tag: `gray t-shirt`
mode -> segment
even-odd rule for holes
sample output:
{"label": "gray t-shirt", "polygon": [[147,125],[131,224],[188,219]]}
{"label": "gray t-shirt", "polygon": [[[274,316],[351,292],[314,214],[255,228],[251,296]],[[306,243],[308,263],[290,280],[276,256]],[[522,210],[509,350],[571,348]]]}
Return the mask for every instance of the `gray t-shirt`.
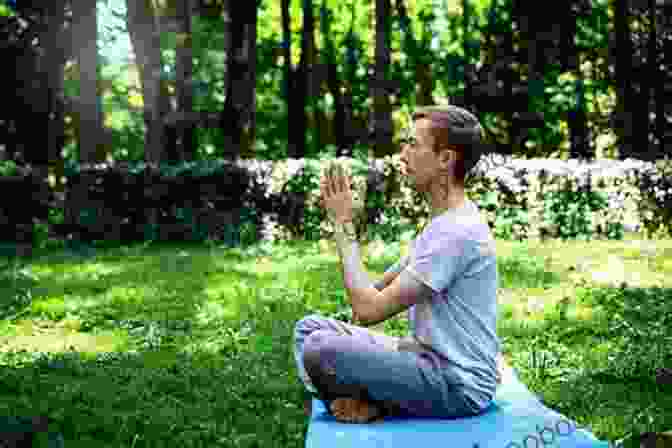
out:
{"label": "gray t-shirt", "polygon": [[434,217],[427,226],[410,245],[408,263],[405,269],[409,274],[431,287],[434,292],[431,301],[425,301],[414,304],[408,310],[411,338],[429,347],[447,361],[447,366],[443,370],[449,383],[463,386],[465,392],[479,409],[485,408],[494,397],[496,386],[496,361],[501,348],[499,339],[496,333],[498,276],[496,264],[495,243],[487,223],[480,214],[478,207],[468,199],[463,206]]}

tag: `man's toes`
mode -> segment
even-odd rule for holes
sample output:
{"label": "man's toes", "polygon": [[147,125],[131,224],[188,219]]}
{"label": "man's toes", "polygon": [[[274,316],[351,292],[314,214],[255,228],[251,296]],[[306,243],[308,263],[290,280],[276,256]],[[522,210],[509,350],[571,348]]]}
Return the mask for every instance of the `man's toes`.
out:
{"label": "man's toes", "polygon": [[380,409],[375,405],[364,400],[361,400],[349,398],[343,398],[332,401],[330,408],[335,418],[340,421],[355,423],[365,423],[375,418],[380,416]]}
{"label": "man's toes", "polygon": [[359,423],[366,421],[366,419],[368,411],[367,406],[365,402],[360,401],[355,403],[354,402],[355,408],[353,411],[353,415],[356,422]]}
{"label": "man's toes", "polygon": [[331,402],[331,407],[332,413],[337,419],[341,420],[345,419],[348,415],[348,401],[345,399],[337,399]]}
{"label": "man's toes", "polygon": [[331,406],[330,406],[333,413],[335,413],[342,414],[344,410],[344,400],[339,398],[332,401]]}
{"label": "man's toes", "polygon": [[333,400],[330,405],[330,409],[332,413],[336,413],[340,411],[338,400]]}

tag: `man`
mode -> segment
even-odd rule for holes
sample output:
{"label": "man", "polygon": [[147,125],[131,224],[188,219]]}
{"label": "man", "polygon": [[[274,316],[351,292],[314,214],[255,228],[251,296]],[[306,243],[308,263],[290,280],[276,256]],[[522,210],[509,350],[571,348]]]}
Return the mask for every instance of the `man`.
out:
{"label": "man", "polygon": [[[433,219],[412,242],[409,255],[387,270],[380,282],[372,283],[364,271],[352,226],[352,199],[349,183],[339,170],[326,173],[321,182],[323,204],[336,224],[335,238],[341,258],[345,285],[352,303],[353,317],[359,326],[315,315],[305,317],[296,324],[294,351],[299,375],[307,390],[325,402],[327,409],[340,421],[361,423],[379,420],[386,415],[453,417],[475,415],[483,411],[493,399],[496,387],[500,342],[496,334],[496,293],[498,281],[494,245],[487,222],[482,218],[476,205],[465,197],[464,178],[480,158],[483,132],[478,120],[466,110],[455,106],[429,106],[416,111],[402,147],[403,174],[412,186],[430,201]],[[408,309],[411,335],[400,339],[373,332],[363,327],[381,322]]]}

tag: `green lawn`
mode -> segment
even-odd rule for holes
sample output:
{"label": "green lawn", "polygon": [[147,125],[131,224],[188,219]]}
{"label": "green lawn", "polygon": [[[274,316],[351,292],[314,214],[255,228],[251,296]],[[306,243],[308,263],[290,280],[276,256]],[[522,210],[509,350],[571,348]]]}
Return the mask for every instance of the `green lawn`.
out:
{"label": "green lawn", "polygon": [[[291,347],[293,324],[305,315],[314,312],[345,319],[348,309],[335,247],[324,241],[319,244],[301,243],[242,251],[203,245],[149,246],[102,250],[90,258],[76,257],[57,250],[17,263],[0,259],[1,316],[0,341],[0,415],[47,415],[56,422],[68,448],[85,447],[302,447],[307,424],[303,408],[303,391],[297,379]],[[654,368],[672,365],[672,241],[560,242],[535,243],[497,242],[500,283],[499,331],[507,360],[547,405],[589,427],[599,438],[614,440],[633,432],[672,430],[672,389],[655,384]],[[376,279],[407,247],[393,244],[385,254],[364,259],[367,268]],[[408,324],[403,316],[376,326],[393,335],[405,334]],[[566,315],[555,305],[568,297]]]}

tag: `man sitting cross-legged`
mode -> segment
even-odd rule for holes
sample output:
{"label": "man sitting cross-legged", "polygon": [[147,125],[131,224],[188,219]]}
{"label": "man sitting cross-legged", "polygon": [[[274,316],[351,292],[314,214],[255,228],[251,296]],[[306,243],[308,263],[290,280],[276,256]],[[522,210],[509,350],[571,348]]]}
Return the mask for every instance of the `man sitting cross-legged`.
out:
{"label": "man sitting cross-legged", "polygon": [[[401,154],[404,175],[410,184],[431,201],[432,220],[410,244],[409,255],[387,270],[382,280],[373,285],[362,268],[358,244],[352,230],[352,199],[349,182],[340,171],[330,172],[322,179],[322,202],[336,224],[335,237],[342,263],[344,283],[351,301],[355,326],[317,315],[306,316],[295,325],[294,352],[300,378],[307,390],[322,400],[335,419],[346,422],[371,422],[390,414],[399,416],[460,417],[479,414],[491,403],[495,393],[500,345],[496,332],[497,309],[496,294],[498,282],[494,242],[487,224],[476,205],[465,197],[464,177],[480,158],[482,129],[477,119],[466,110],[452,106],[429,106],[416,111]],[[400,339],[373,332],[364,327],[381,322],[408,309],[411,334]]]}

